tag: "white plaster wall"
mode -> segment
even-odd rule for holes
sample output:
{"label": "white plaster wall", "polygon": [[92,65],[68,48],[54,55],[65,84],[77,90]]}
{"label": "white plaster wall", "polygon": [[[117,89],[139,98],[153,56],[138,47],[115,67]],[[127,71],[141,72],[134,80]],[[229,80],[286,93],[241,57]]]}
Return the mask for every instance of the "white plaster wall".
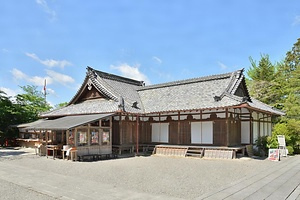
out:
{"label": "white plaster wall", "polygon": [[152,130],[151,139],[152,137],[151,141],[154,142],[159,142],[160,134],[160,123],[152,123]]}
{"label": "white plaster wall", "polygon": [[169,141],[169,123],[162,123],[160,124],[161,126],[160,141],[161,142],[168,143]]}
{"label": "white plaster wall", "polygon": [[248,121],[242,121],[241,124],[241,143],[245,144],[249,144],[250,142],[250,122]]}
{"label": "white plaster wall", "polygon": [[152,131],[151,138],[152,142],[161,142],[168,143],[169,141],[168,136],[169,138],[169,123],[152,123]]}
{"label": "white plaster wall", "polygon": [[202,122],[202,143],[205,144],[213,144],[213,122],[211,121],[207,122]]}
{"label": "white plaster wall", "polygon": [[192,122],[191,125],[191,142],[192,144],[197,143],[201,143],[201,122]]}

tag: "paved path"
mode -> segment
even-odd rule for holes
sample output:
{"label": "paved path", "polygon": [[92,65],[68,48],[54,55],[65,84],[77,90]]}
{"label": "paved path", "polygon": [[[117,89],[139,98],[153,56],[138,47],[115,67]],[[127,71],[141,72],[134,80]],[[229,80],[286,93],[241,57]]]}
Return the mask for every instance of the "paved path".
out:
{"label": "paved path", "polygon": [[[18,165],[8,162],[0,162],[0,199],[11,199],[12,196],[15,199],[79,199],[168,199],[175,199],[177,198],[164,195],[155,195],[155,194],[139,192],[122,188],[107,184],[101,183],[101,180],[89,180],[48,171],[45,174],[45,171]],[[300,156],[285,158],[279,162],[272,168],[261,172],[257,168],[257,174],[246,176],[240,180],[222,188],[219,188],[212,192],[205,194],[195,199],[204,199],[208,200],[213,199],[253,199],[257,200],[264,199],[274,200],[279,199],[283,199],[292,200],[296,199],[300,200]],[[24,155],[27,153],[22,151],[12,154],[7,150],[2,150],[2,157],[8,157],[19,155]],[[270,161],[261,161],[265,163]]]}
{"label": "paved path", "polygon": [[101,183],[101,181],[97,182],[86,180],[79,179],[75,177],[65,176],[60,174],[48,172],[41,171],[36,169],[30,169],[21,166],[11,165],[8,163],[0,163],[0,180],[9,182],[11,184],[27,189],[28,191],[32,191],[38,194],[42,194],[44,196],[38,199],[50,198],[55,199],[74,199],[78,200],[82,199],[86,200],[93,199],[106,199],[104,200],[117,199],[140,199],[175,199],[177,198],[160,195],[156,195],[128,190],[120,188],[116,188],[111,185]]}
{"label": "paved path", "polygon": [[246,177],[243,179],[238,181],[231,185],[217,190],[208,194],[203,195],[197,199],[213,200],[218,199],[228,199],[232,200],[236,199],[238,200],[242,199],[253,200],[267,199],[268,200],[284,200],[282,199],[292,200],[296,199],[300,200],[300,156],[293,156],[295,157],[283,158],[274,168],[260,172],[250,177]]}

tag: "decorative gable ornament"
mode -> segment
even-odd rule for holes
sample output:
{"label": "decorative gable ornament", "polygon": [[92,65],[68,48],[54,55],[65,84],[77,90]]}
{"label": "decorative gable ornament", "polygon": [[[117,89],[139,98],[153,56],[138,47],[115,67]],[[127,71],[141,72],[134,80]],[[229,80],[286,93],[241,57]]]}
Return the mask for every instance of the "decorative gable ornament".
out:
{"label": "decorative gable ornament", "polygon": [[90,79],[89,79],[87,84],[88,88],[88,90],[91,90],[92,88],[92,83]]}

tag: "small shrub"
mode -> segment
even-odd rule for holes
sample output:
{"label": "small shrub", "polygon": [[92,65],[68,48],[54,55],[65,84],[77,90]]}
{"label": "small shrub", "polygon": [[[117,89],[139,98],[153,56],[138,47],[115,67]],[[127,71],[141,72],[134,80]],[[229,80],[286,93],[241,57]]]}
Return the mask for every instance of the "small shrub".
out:
{"label": "small shrub", "polygon": [[288,154],[291,155],[293,155],[294,151],[293,147],[291,146],[287,146],[286,149],[288,150]]}
{"label": "small shrub", "polygon": [[269,147],[268,146],[268,136],[260,136],[255,142],[255,144],[257,148],[258,152],[257,153],[261,156],[266,156],[268,152]]}

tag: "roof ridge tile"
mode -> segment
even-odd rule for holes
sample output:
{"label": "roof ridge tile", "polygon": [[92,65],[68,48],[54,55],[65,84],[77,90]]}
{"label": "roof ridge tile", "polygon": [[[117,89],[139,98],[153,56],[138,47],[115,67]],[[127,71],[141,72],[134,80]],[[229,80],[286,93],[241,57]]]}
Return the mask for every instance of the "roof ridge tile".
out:
{"label": "roof ridge tile", "polygon": [[231,73],[226,73],[222,74],[212,75],[200,77],[195,78],[185,79],[182,80],[169,82],[157,84],[147,86],[137,89],[137,91],[141,91],[150,89],[154,89],[158,88],[174,86],[180,85],[189,84],[197,82],[202,82],[216,80],[221,79],[230,78],[234,72],[229,72]]}

